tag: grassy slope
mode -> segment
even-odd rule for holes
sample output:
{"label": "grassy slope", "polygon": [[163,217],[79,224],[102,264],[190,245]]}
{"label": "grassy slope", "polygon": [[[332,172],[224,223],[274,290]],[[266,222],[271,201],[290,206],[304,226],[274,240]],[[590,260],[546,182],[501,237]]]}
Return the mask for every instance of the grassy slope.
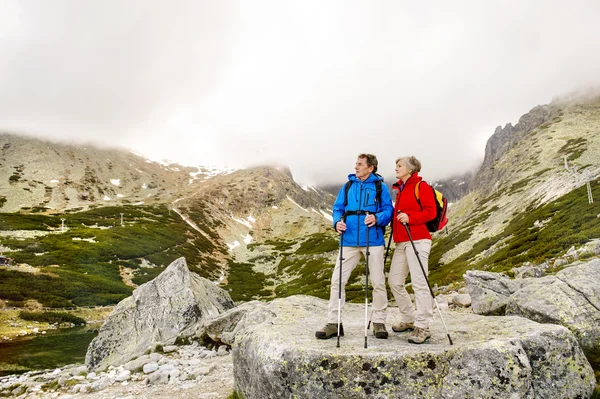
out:
{"label": "grassy slope", "polygon": [[[208,239],[195,231],[174,212],[170,213],[165,206],[125,206],[100,208],[72,214],[47,216],[42,215],[0,214],[0,231],[23,230],[43,231],[49,234],[30,238],[1,237],[0,243],[14,251],[5,252],[6,256],[14,258],[17,264],[25,263],[39,269],[39,273],[23,273],[16,266],[9,270],[0,268],[0,298],[18,306],[28,299],[34,299],[47,307],[89,306],[114,304],[131,294],[132,288],[124,284],[120,275],[120,265],[134,270],[134,283],[141,284],[153,278],[175,259],[184,255],[191,269],[208,278],[215,278],[219,272],[213,255],[219,249]],[[159,266],[154,268],[141,268],[142,259]],[[61,233],[61,218],[65,218],[67,229]],[[124,226],[120,224],[121,212],[124,218]]]}
{"label": "grassy slope", "polygon": [[[529,208],[525,212],[515,215],[511,222],[500,234],[478,241],[471,250],[442,266],[439,261],[443,254],[458,242],[462,241],[461,237],[469,235],[475,225],[486,220],[485,214],[476,220],[472,220],[455,233],[438,235],[432,251],[430,261],[432,282],[447,284],[460,279],[468,269],[476,269],[503,272],[527,262],[540,263],[564,254],[572,245],[579,246],[592,239],[600,237],[600,180],[591,181],[592,192],[595,199],[593,204],[588,203],[587,189],[585,185],[539,208]],[[476,256],[493,247],[497,247],[492,255],[481,260]]]}

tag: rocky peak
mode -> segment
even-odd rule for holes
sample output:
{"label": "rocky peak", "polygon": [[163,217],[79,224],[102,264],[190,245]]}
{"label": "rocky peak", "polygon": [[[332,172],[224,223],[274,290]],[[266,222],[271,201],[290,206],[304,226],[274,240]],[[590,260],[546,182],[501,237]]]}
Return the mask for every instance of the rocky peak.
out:
{"label": "rocky peak", "polygon": [[563,113],[563,103],[553,103],[546,105],[539,105],[535,107],[521,117],[515,126],[508,122],[503,129],[500,125],[495,129],[494,134],[487,140],[484,159],[480,171],[475,178],[475,185],[480,186],[488,180],[487,173],[492,167],[496,161],[500,159],[508,150],[518,145],[524,137],[528,135],[546,123],[559,118]]}

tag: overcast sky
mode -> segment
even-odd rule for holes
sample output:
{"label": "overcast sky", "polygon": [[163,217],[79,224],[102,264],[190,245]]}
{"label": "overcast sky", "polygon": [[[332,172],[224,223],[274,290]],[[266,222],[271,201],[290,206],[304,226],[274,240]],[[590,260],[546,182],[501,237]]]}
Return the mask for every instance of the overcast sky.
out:
{"label": "overcast sky", "polygon": [[536,105],[548,103],[557,96],[600,83],[600,0],[482,1],[266,1],[0,0],[0,130],[47,138],[122,146],[154,159],[170,159],[188,165],[224,165],[238,167],[261,162],[289,165],[297,181],[304,183],[343,182],[352,171],[357,154],[365,151],[378,155],[382,175],[393,177],[394,160],[400,155],[414,155],[423,161],[422,175],[431,181],[476,167],[483,158],[486,142],[497,126],[516,121]]}

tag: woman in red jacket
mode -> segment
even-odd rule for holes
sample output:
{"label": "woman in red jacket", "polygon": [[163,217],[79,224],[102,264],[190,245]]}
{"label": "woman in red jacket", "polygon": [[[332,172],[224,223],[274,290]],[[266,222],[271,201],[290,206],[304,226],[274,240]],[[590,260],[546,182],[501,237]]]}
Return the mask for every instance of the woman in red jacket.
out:
{"label": "woman in red jacket", "polygon": [[[428,274],[428,259],[431,247],[431,236],[425,224],[436,216],[436,207],[433,191],[430,187],[418,174],[421,169],[421,163],[413,156],[401,157],[396,160],[396,176],[399,181],[392,186],[397,192],[395,204],[393,223],[393,238],[396,245],[388,278],[388,282],[397,304],[400,312],[400,322],[392,326],[393,331],[398,332],[413,330],[407,340],[412,343],[421,344],[431,337],[429,326],[433,319],[433,311],[432,300],[427,282],[409,239],[406,228],[409,229],[424,269]],[[415,297],[416,311],[413,306],[411,299],[405,288],[405,281],[409,272]],[[419,202],[417,199],[415,190],[419,181]]]}

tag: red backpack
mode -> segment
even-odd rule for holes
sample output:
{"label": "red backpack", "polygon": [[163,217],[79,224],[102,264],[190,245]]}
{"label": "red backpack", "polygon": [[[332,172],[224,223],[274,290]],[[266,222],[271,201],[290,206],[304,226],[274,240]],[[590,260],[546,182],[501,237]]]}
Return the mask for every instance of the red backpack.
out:
{"label": "red backpack", "polygon": [[[435,201],[436,205],[436,214],[435,218],[430,221],[426,222],[426,226],[430,232],[434,232],[442,230],[448,223],[447,212],[447,199],[443,195],[443,194],[431,186],[430,186],[433,191]],[[420,185],[421,181],[416,183],[415,192],[415,196],[417,201],[422,208],[419,195],[420,191]]]}

